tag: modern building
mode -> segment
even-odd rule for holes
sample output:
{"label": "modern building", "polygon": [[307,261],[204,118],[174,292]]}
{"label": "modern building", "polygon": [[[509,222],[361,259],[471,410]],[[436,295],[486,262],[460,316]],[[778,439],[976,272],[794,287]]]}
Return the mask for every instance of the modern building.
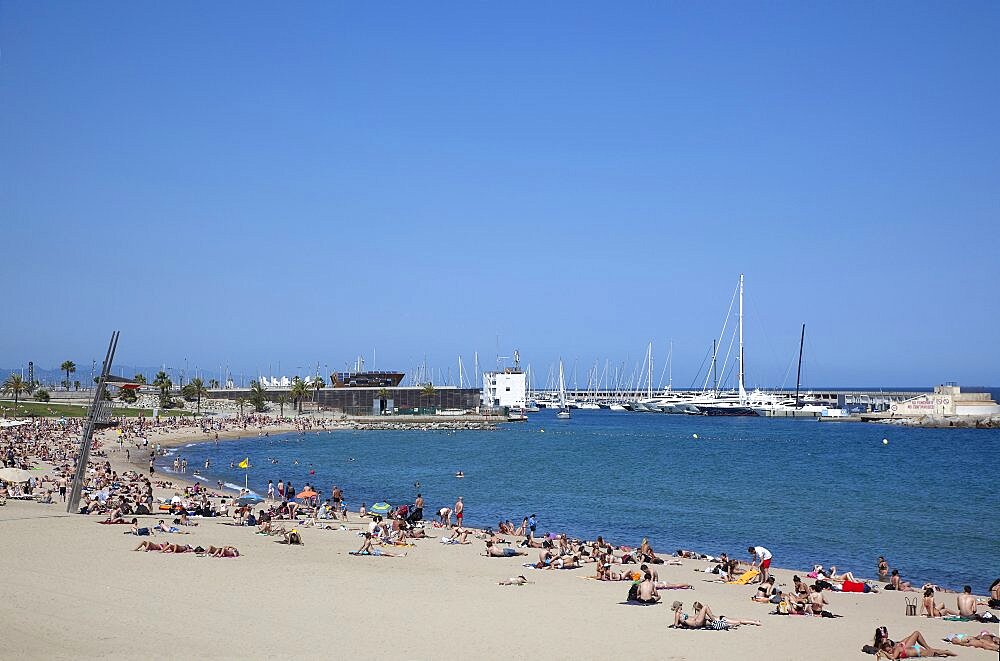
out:
{"label": "modern building", "polygon": [[496,409],[504,408],[511,409],[523,409],[526,405],[526,376],[519,368],[508,368],[498,372],[488,372],[483,374],[482,402],[485,407]]}

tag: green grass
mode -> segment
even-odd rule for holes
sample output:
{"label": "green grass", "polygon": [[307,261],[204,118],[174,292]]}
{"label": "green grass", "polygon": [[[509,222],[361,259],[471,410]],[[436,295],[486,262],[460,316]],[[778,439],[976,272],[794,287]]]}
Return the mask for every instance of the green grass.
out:
{"label": "green grass", "polygon": [[[85,417],[87,413],[87,407],[74,405],[27,401],[21,401],[16,404],[12,400],[8,401],[0,401],[0,415],[8,417],[25,417],[29,416],[44,417]],[[152,417],[152,409],[123,408],[125,409],[114,408],[114,416],[136,417],[141,416]],[[189,416],[194,414],[190,411],[171,409],[165,410],[161,409],[159,414],[163,417],[180,416]]]}

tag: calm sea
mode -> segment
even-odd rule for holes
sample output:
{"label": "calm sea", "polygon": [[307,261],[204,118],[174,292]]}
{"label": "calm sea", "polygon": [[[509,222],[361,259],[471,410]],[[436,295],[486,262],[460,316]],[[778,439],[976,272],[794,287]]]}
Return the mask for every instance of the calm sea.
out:
{"label": "calm sea", "polygon": [[189,461],[189,474],[210,458],[211,469],[196,471],[210,482],[243,483],[243,471],[229,468],[230,462],[251,458],[250,487],[263,494],[268,480],[291,480],[299,491],[308,481],[327,497],[333,483],[341,485],[350,508],[385,500],[395,505],[412,501],[418,490],[425,496],[427,514],[463,495],[468,523],[483,526],[537,512],[541,531],[564,531],[588,539],[600,534],[617,543],[635,545],[646,535],[657,551],[670,552],[678,548],[746,556],[747,545],[764,545],[773,552],[777,566],[803,569],[817,563],[873,577],[876,557],[881,554],[911,582],[933,581],[956,588],[968,582],[980,593],[1000,574],[1000,556],[997,467],[1000,463],[1000,430],[954,430],[912,429],[867,424],[745,418],[723,418],[576,410],[571,421],[558,421],[552,410],[542,410],[525,423],[504,425],[498,431],[338,431],[251,438],[238,443],[202,444],[176,450]]}

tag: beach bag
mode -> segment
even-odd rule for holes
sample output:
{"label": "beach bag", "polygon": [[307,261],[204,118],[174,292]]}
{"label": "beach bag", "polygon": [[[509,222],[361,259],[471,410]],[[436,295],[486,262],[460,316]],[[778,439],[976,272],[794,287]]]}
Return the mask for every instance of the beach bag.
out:
{"label": "beach bag", "polygon": [[778,604],[776,611],[779,614],[786,615],[789,613],[788,604],[786,601],[782,600]]}
{"label": "beach bag", "polygon": [[913,596],[912,600],[905,596],[906,607],[905,605],[905,616],[917,616],[917,598]]}
{"label": "beach bag", "polygon": [[627,601],[637,601],[639,598],[639,584],[635,581],[631,586],[628,593]]}

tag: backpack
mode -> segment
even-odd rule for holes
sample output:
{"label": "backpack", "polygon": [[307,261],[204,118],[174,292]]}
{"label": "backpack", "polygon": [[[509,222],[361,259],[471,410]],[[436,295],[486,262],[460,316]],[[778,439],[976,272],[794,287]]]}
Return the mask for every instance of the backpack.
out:
{"label": "backpack", "polygon": [[628,592],[627,601],[637,601],[639,598],[639,586],[638,582],[633,582]]}

